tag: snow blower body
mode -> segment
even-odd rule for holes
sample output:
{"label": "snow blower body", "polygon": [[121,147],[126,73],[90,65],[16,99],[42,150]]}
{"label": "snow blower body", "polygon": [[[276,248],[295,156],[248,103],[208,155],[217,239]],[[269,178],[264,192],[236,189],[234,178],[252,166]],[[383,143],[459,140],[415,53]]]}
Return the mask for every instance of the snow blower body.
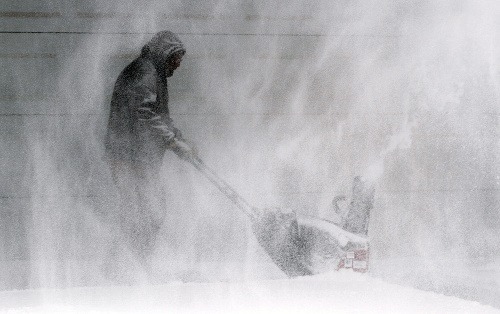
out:
{"label": "snow blower body", "polygon": [[[310,216],[302,215],[276,207],[260,209],[252,206],[212,170],[198,157],[188,160],[215,186],[242,211],[248,216],[251,222],[253,232],[259,244],[276,265],[289,277],[306,276],[344,268],[351,268],[357,271],[364,272],[368,270],[369,241],[366,234],[357,234],[344,230],[342,226],[330,221]],[[367,221],[363,221],[360,225],[367,226]],[[361,210],[369,210],[369,206]],[[354,224],[352,218],[349,223]],[[370,215],[363,214],[364,218]]]}

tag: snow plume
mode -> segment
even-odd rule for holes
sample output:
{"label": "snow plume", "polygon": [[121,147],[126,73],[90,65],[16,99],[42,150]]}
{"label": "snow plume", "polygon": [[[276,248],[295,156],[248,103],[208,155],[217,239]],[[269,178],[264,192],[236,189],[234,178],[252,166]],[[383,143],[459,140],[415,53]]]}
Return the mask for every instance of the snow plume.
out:
{"label": "snow plume", "polygon": [[365,179],[371,182],[376,183],[379,178],[383,175],[384,171],[384,159],[390,154],[395,151],[399,149],[410,149],[412,140],[411,142],[412,129],[417,123],[413,121],[409,123],[406,119],[401,128],[400,132],[393,134],[389,139],[388,146],[384,149],[380,153],[377,159],[372,163],[368,166],[363,175]]}
{"label": "snow plume", "polygon": [[[492,221],[498,222],[498,188],[493,173],[498,173],[498,153],[498,73],[498,54],[500,47],[498,28],[498,4],[486,1],[478,5],[470,1],[433,3],[424,1],[411,7],[399,8],[410,15],[400,15],[401,31],[394,71],[396,87],[391,97],[401,100],[410,117],[411,133],[411,146],[385,156],[384,172],[379,184],[375,220],[372,227],[383,231],[373,235],[373,245],[381,250],[375,254],[386,255],[379,264],[374,262],[374,273],[382,273],[387,278],[397,278],[422,288],[473,296],[480,293],[476,290],[458,279],[479,275],[477,264],[494,262],[499,251],[499,242],[492,235],[497,229]],[[404,270],[410,261],[414,266],[412,271]],[[385,264],[387,269],[382,271],[378,266]]]}

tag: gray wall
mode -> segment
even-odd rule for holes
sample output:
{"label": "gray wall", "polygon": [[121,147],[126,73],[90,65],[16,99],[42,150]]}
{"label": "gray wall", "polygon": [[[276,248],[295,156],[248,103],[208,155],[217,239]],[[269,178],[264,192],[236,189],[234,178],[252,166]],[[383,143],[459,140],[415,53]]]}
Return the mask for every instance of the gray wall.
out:
{"label": "gray wall", "polygon": [[[112,86],[117,75],[156,31],[168,29],[178,33],[189,49],[182,65],[169,82],[173,120],[196,145],[202,157],[256,206],[282,206],[331,219],[330,201],[337,194],[349,194],[353,176],[362,175],[376,182],[376,201],[370,233],[373,247],[372,273],[386,279],[430,289],[474,296],[480,286],[497,291],[500,278],[477,279],[476,273],[500,262],[499,165],[500,25],[499,6],[492,0],[473,5],[471,1],[418,2],[348,1],[297,1],[284,5],[255,1],[245,4],[232,1],[205,1],[201,3],[177,1],[140,4],[130,1],[8,1],[0,4],[1,119],[0,238],[0,289],[8,289],[42,285],[81,284],[94,280],[76,264],[101,258],[106,230],[94,213],[113,205],[114,192],[102,157],[102,140]],[[169,155],[164,170],[175,200],[163,236],[174,249],[178,264],[211,261],[220,265],[240,263],[235,269],[246,273],[243,278],[270,275],[265,271],[253,269],[247,259],[259,261],[245,219],[193,170]],[[480,282],[467,291],[472,277]],[[219,277],[234,278],[229,271]]]}

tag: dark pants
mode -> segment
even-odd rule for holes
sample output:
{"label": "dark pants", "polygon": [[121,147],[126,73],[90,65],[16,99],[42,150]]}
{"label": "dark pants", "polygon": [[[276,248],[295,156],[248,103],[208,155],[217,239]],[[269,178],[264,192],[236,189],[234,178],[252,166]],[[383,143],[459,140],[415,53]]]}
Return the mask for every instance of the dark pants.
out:
{"label": "dark pants", "polygon": [[148,164],[143,162],[133,161],[135,162],[113,161],[111,164],[111,170],[114,182],[118,190],[119,202],[120,206],[114,215],[114,221],[119,225],[120,235],[124,237],[124,241],[132,252],[139,257],[143,259],[151,255],[154,249],[156,239],[164,219],[165,215],[165,198],[163,189],[163,185],[160,179],[161,164]]}

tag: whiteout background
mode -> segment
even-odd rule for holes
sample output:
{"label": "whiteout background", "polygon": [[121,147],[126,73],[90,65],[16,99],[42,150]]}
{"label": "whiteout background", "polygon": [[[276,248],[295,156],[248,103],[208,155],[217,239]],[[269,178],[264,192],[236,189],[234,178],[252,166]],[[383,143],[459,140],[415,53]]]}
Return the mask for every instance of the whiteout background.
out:
{"label": "whiteout background", "polygon": [[[500,306],[499,119],[500,87],[500,5],[495,1],[348,1],[292,1],[285,4],[227,1],[153,1],[139,4],[133,1],[27,1],[0,2],[0,91],[0,164],[0,290],[105,284],[98,269],[110,234],[95,213],[116,205],[114,190],[102,158],[102,143],[114,79],[156,31],[167,29],[177,32],[189,50],[176,74],[170,80],[170,107],[174,121],[197,146],[201,157],[257,207],[280,205],[329,219],[333,213],[329,203],[336,194],[349,194],[353,177],[361,174],[376,182],[376,197],[370,230],[372,240],[371,275],[393,282]],[[188,165],[177,160],[171,154],[167,156],[164,171],[172,202],[155,258],[157,268],[183,281],[244,281],[282,276],[255,244],[244,217]]]}

